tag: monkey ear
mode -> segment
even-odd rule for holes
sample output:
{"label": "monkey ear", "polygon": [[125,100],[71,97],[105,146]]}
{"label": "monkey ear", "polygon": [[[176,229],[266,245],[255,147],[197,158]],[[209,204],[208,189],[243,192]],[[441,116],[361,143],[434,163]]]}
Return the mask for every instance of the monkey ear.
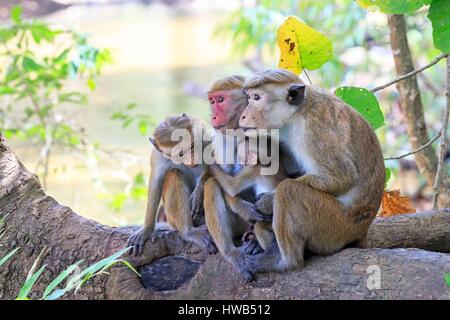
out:
{"label": "monkey ear", "polygon": [[287,102],[291,105],[299,105],[303,102],[305,94],[306,85],[302,84],[293,84],[287,89],[288,93],[287,98],[286,97]]}
{"label": "monkey ear", "polygon": [[162,152],[162,151],[155,140],[156,139],[154,139],[151,137],[149,137],[149,140],[153,145],[158,152]]}

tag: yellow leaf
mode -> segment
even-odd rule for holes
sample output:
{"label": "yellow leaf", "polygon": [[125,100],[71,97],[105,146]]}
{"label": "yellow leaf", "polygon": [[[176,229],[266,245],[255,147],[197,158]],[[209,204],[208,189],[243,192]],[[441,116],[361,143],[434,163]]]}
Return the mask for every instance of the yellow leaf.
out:
{"label": "yellow leaf", "polygon": [[416,211],[412,204],[411,200],[407,197],[400,194],[399,190],[394,190],[392,191],[385,191],[382,201],[381,210],[379,214],[382,217],[387,217],[400,214],[417,212]]}
{"label": "yellow leaf", "polygon": [[323,64],[331,59],[333,54],[332,44],[329,38],[312,28],[295,17],[289,16],[282,24],[279,28],[277,36],[278,44],[281,52],[279,64],[279,68],[286,69],[298,75],[305,69],[312,70],[320,68]]}

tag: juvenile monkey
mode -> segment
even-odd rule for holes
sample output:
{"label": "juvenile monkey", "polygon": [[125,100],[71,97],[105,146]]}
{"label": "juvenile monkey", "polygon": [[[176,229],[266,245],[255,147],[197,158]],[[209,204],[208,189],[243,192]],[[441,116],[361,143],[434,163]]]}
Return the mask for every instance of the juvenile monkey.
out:
{"label": "juvenile monkey", "polygon": [[[158,125],[154,132],[154,138],[149,138],[155,149],[151,156],[151,170],[148,189],[148,200],[144,226],[130,237],[128,245],[133,246],[132,255],[142,254],[144,243],[154,230],[159,206],[161,199],[166,212],[168,224],[180,233],[185,240],[193,242],[199,245],[210,253],[216,253],[217,249],[205,226],[195,227],[192,218],[192,211],[196,212],[202,209],[203,195],[203,185],[208,175],[206,165],[196,165],[196,158],[194,141],[196,133],[202,137],[206,134],[204,125],[201,120],[184,114],[169,117]],[[190,136],[180,141],[173,141],[173,134],[177,130]],[[179,164],[173,163],[174,156],[178,157]],[[199,146],[201,151],[204,146]]]}
{"label": "juvenile monkey", "polygon": [[245,83],[249,104],[240,117],[240,125],[245,128],[280,129],[280,136],[290,149],[303,175],[295,179],[286,179],[279,184],[274,193],[265,194],[256,204],[273,202],[273,225],[276,241],[262,254],[247,258],[247,267],[254,272],[292,269],[304,266],[304,248],[319,254],[331,254],[353,242],[363,240],[380,205],[384,189],[385,171],[381,148],[373,130],[360,114],[331,93],[305,84],[294,74],[286,70],[276,69],[259,73]]}

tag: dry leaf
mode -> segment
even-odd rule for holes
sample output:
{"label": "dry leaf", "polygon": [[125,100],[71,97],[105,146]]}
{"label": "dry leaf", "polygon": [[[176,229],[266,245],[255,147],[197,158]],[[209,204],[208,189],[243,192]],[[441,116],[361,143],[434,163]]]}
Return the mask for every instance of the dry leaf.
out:
{"label": "dry leaf", "polygon": [[385,191],[383,196],[381,208],[379,216],[384,217],[394,216],[395,215],[416,212],[411,200],[407,197],[401,195],[399,190],[393,190],[391,191]]}

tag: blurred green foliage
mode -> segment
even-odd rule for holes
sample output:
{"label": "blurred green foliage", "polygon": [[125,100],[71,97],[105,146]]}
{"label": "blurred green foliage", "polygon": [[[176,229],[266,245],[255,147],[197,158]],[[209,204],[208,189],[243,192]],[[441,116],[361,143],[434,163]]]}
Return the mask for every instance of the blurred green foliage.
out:
{"label": "blurred green foliage", "polygon": [[[0,28],[0,41],[1,45],[0,58],[2,62],[0,72],[0,129],[7,138],[17,137],[42,146],[39,162],[44,170],[43,174],[44,184],[48,169],[48,165],[51,148],[57,145],[79,149],[83,149],[88,143],[84,136],[84,129],[63,115],[59,110],[63,105],[86,104],[87,96],[85,92],[70,89],[70,82],[78,77],[85,78],[87,87],[91,90],[95,90],[95,79],[105,65],[111,63],[112,59],[108,49],[99,49],[90,45],[86,37],[71,31],[54,29],[44,23],[36,21],[25,21],[21,19],[21,7],[16,7],[12,10],[10,26]],[[13,114],[17,116],[7,116]]]}

